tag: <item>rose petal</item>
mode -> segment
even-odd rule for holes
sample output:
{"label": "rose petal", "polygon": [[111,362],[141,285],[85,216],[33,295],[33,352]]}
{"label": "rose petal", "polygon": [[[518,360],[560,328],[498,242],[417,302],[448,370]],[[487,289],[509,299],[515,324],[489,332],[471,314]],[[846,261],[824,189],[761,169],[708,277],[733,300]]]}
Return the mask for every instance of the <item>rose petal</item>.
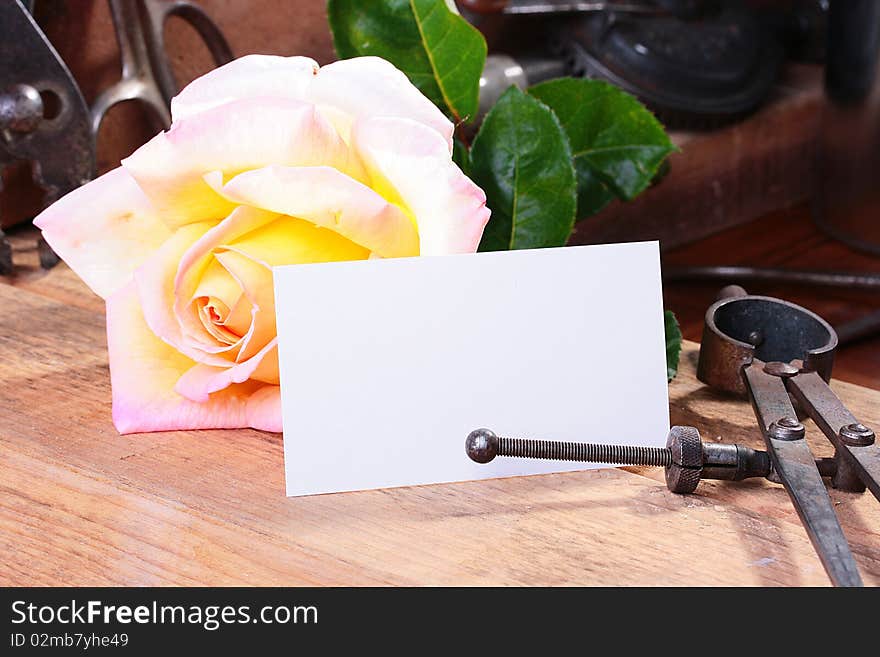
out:
{"label": "rose petal", "polygon": [[237,335],[242,336],[246,334],[252,322],[253,307],[251,303],[243,293],[239,298],[238,302],[231,308],[228,315],[222,323],[223,326]]}
{"label": "rose petal", "polygon": [[[411,83],[405,74],[389,62],[379,57],[361,57],[334,62],[321,68],[309,87],[307,99],[318,105],[327,115],[347,141],[351,126],[355,121],[372,117],[398,117],[413,120],[439,133],[445,141],[449,154],[452,148],[453,125],[440,110]],[[393,141],[395,137],[392,133],[387,136]]]}
{"label": "rose petal", "polygon": [[[330,229],[350,240],[384,257],[394,257],[419,255],[419,235],[413,223],[400,208],[387,201],[367,186],[330,167],[291,167],[271,166],[246,172],[235,177],[218,189],[229,201],[252,206],[306,220],[316,225]],[[217,180],[215,176],[207,178],[216,186]],[[438,139],[436,132],[423,127]]]}
{"label": "rose petal", "polygon": [[105,298],[129,281],[135,269],[170,236],[170,232],[158,217],[145,195],[124,169],[118,168],[71,192],[42,212],[34,221],[51,247],[83,280],[96,294]]}
{"label": "rose petal", "polygon": [[369,257],[370,250],[352,241],[332,230],[318,226],[306,220],[280,214],[277,219],[238,238],[224,242],[228,248],[244,254],[268,267],[289,264],[305,264],[365,259]]}
{"label": "rose petal", "polygon": [[228,176],[270,164],[297,166],[329,165],[356,177],[363,175],[358,162],[330,123],[310,104],[283,98],[254,98],[234,101],[175,123],[168,132],[159,134],[123,161],[123,165],[150,199],[162,218],[170,228],[205,220],[219,221],[236,207],[214,191],[204,180],[204,174],[217,170]]}
{"label": "rose petal", "polygon": [[[175,290],[175,279],[185,257],[195,244],[200,244],[211,229],[211,222],[202,222],[181,227],[135,272],[134,279],[141,303],[142,313],[148,326],[154,334],[192,360],[218,366],[227,365],[231,359],[220,354],[231,349],[228,345],[222,347],[213,342],[205,335],[204,340],[198,343],[184,335],[174,310],[176,301]],[[186,298],[191,299],[196,288],[194,283]],[[206,265],[196,273],[198,280]],[[199,321],[199,328],[204,336],[204,330]]]}
{"label": "rose petal", "polygon": [[[241,347],[235,361],[241,363],[257,356],[259,351],[276,336],[276,327],[273,280],[271,269],[267,266],[254,260],[248,256],[230,249],[221,247],[216,250],[215,257],[236,281],[250,302],[252,309],[252,315],[249,329],[243,337]],[[274,369],[273,380],[267,381],[277,383],[277,364]]]}
{"label": "rose petal", "polygon": [[248,330],[251,323],[251,313],[250,302],[243,298],[243,292],[240,284],[219,261],[214,261],[206,269],[190,303],[198,314],[206,330],[218,340],[231,345],[239,341]]}
{"label": "rose petal", "polygon": [[108,346],[113,398],[113,421],[120,433],[185,429],[230,428],[252,427],[269,431],[281,431],[280,403],[278,387],[251,381],[233,385],[211,395],[205,403],[193,402],[174,391],[175,384],[195,363],[161,340],[151,331],[144,320],[134,283],[129,283],[107,299]]}
{"label": "rose petal", "polygon": [[202,275],[197,288],[193,296],[197,298],[202,297],[213,297],[223,302],[229,308],[235,307],[242,294],[242,290],[238,283],[220,263],[215,261],[209,264]]}
{"label": "rose petal", "polygon": [[[209,222],[191,224],[180,228],[136,274],[136,283],[145,320],[154,333],[193,362],[176,390],[194,401],[204,401],[208,394],[251,378],[267,383],[278,384],[277,353],[267,346],[276,336],[271,269],[231,250],[226,252],[218,245],[269,223],[277,215],[243,205],[220,224],[211,228]],[[235,340],[222,340],[206,327],[193,300],[201,293],[218,296],[225,306],[233,303],[232,298],[243,294],[248,297],[251,315],[246,334]],[[219,267],[226,276],[210,274]]]}
{"label": "rose petal", "polygon": [[362,57],[339,61],[319,68],[314,60],[303,57],[283,57],[267,55],[249,55],[224,65],[193,81],[171,101],[172,117],[175,122],[188,118],[242,98],[287,98],[315,103],[347,140],[352,123],[359,118],[378,116],[407,118],[420,122],[441,134],[451,150],[454,126],[433,103],[420,92],[399,69],[386,60],[376,57]]}
{"label": "rose petal", "polygon": [[[240,237],[269,224],[278,218],[277,214],[247,206],[239,206],[232,214],[206,233],[180,258],[173,284],[173,301],[165,321],[176,320],[182,329],[182,336],[194,339],[199,347],[206,348],[209,352],[216,353],[209,345],[202,345],[199,320],[188,307],[187,300],[192,298],[206,270],[216,258],[214,253],[222,246],[233,242]],[[260,308],[254,307],[253,297],[249,299],[251,317],[248,322],[249,330],[242,342],[236,345],[236,349],[240,348],[253,331],[254,317]],[[237,285],[244,291],[241,279],[224,267],[236,281]],[[230,354],[237,359],[239,355],[230,350]],[[271,295],[271,279],[268,287]]]}
{"label": "rose petal", "polygon": [[[197,248],[206,254],[209,247],[214,259],[202,275],[198,267],[192,266],[181,280],[202,277],[194,296],[211,293],[229,299],[232,294],[223,289],[230,281],[234,281],[234,289],[245,294],[247,303],[237,303],[234,308],[248,306],[247,327],[242,331],[240,323],[237,335],[243,336],[235,360],[240,363],[252,357],[276,334],[273,285],[271,267],[283,264],[298,264],[363,259],[369,257],[370,251],[332,231],[318,227],[308,221],[286,216],[279,216],[266,224],[255,223],[255,228],[235,238],[231,231],[219,238],[220,226],[215,232],[219,236],[211,243],[206,241]],[[195,325],[194,312],[186,308],[182,302],[188,297],[186,283],[182,282],[177,291],[177,314],[184,326]],[[277,383],[277,363],[273,366],[266,362],[260,380]],[[223,283],[206,279],[217,266],[222,266],[227,278],[223,278]],[[235,215],[264,212],[247,206],[240,206]],[[232,307],[232,302],[227,301],[227,307]]]}
{"label": "rose petal", "polygon": [[371,180],[370,186],[387,198],[400,203],[417,221],[422,255],[468,253],[476,251],[490,214],[485,204],[485,193],[460,171],[451,159],[444,142],[435,132],[416,122],[402,119],[373,118],[355,123],[352,144],[364,163]]}
{"label": "rose petal", "polygon": [[320,67],[313,59],[306,57],[288,57],[253,54],[237,59],[211,71],[188,84],[171,102],[172,121],[176,122],[218,106],[243,98],[271,97],[304,100],[308,87]]}
{"label": "rose petal", "polygon": [[154,333],[195,361],[215,366],[225,366],[235,359],[234,346],[216,344],[205,332],[200,319],[191,312],[189,302],[194,296],[205,272],[213,260],[211,253],[215,247],[271,222],[278,215],[255,208],[238,206],[226,219],[213,227],[209,221],[180,227],[159,250],[145,262],[135,275],[145,318]]}
{"label": "rose petal", "polygon": [[250,426],[261,430],[280,433],[282,429],[282,417],[280,387],[272,385],[264,385],[256,390],[248,400],[247,409],[247,421]]}
{"label": "rose petal", "polygon": [[[277,370],[277,338],[272,340],[254,357],[245,362],[226,368],[213,367],[202,364],[196,364],[180,377],[175,384],[175,391],[192,401],[202,403],[207,402],[212,394],[225,389],[231,385],[251,380],[259,380],[269,383],[278,384]],[[258,378],[255,374],[261,363],[265,360],[271,363],[274,359],[275,365],[274,369],[275,373],[274,380],[264,381],[265,374]]]}

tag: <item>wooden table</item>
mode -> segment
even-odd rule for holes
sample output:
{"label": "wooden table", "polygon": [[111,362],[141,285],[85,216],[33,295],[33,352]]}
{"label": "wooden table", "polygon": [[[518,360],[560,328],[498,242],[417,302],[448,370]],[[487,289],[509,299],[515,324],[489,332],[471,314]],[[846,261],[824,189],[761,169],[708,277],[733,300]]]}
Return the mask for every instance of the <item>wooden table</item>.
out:
{"label": "wooden table", "polygon": [[[608,470],[288,499],[284,497],[281,436],[249,430],[172,432],[119,437],[110,420],[110,394],[102,305],[63,265],[44,275],[35,270],[0,286],[0,585],[573,585],[827,585],[827,578],[782,487],[761,480],[735,484],[705,481],[692,496],[674,496],[662,485],[662,471],[644,469]],[[687,343],[681,373],[670,388],[673,423],[698,425],[705,439],[761,445],[748,404],[712,393],[694,379],[697,345]],[[866,583],[880,585],[880,505],[872,496],[830,491]],[[864,421],[880,427],[880,393],[838,382],[835,389]],[[818,454],[830,454],[828,443],[815,437],[811,441]]]}

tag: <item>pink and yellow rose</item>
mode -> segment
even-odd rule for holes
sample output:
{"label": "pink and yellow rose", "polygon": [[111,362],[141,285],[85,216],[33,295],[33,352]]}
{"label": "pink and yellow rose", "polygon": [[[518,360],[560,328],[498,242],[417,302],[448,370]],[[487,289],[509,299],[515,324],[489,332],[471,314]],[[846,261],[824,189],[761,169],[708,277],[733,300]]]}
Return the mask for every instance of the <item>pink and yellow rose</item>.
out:
{"label": "pink and yellow rose", "polygon": [[253,55],[241,58],[192,82],[172,102],[173,125],[140,148],[117,168],[59,200],[35,220],[50,245],[106,303],[114,423],[121,433],[159,430],[251,427],[280,432],[281,420],[272,270],[275,265],[474,252],[489,216],[484,195],[451,160],[453,125],[391,63],[371,57],[340,61],[321,68],[310,58]]}

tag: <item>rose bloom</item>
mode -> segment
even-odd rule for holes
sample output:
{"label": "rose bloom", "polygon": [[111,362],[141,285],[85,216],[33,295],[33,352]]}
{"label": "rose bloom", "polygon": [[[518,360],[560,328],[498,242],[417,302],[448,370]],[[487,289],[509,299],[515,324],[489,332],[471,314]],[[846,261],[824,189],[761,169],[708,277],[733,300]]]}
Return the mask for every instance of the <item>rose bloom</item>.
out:
{"label": "rose bloom", "polygon": [[106,304],[114,424],[121,433],[182,429],[252,427],[272,431],[282,431],[272,268],[277,265],[474,252],[489,216],[484,194],[451,160],[453,124],[391,64],[373,56],[341,61],[320,68],[311,58],[252,55],[236,60],[192,82],[171,102],[173,124],[124,160],[119,167],[62,198],[34,220],[51,246]]}

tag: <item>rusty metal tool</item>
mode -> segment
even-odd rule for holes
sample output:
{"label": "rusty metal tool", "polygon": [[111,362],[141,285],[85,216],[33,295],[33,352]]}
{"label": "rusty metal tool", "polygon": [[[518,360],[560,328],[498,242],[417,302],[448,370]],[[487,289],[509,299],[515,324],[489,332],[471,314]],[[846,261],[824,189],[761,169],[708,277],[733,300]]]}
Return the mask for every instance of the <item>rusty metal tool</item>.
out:
{"label": "rusty metal tool", "polygon": [[[102,120],[111,107],[122,101],[135,100],[145,105],[158,130],[170,125],[169,103],[178,90],[165,48],[163,31],[165,20],[174,15],[188,22],[202,38],[218,66],[232,60],[232,53],[222,33],[199,6],[187,0],[109,0],[122,63],[122,79],[101,93],[89,110],[72,75],[31,15],[34,1],[8,0],[0,3],[0,172],[7,165],[20,161],[30,162],[35,182],[44,190],[43,206],[48,205],[94,177],[96,140]],[[0,230],[0,275],[13,273],[11,247]],[[58,262],[57,257],[41,237],[37,245],[42,265],[47,268]]]}
{"label": "rusty metal tool", "polygon": [[[838,586],[862,586],[862,581],[822,478],[829,477],[834,488],[859,493],[868,488],[880,501],[880,448],[875,443],[875,433],[852,415],[828,386],[838,339],[830,325],[811,311],[779,299],[745,294],[743,289],[733,286],[707,311],[697,377],[714,388],[750,398],[767,450],[761,451],[741,445],[702,442],[697,428],[672,426],[665,448],[604,445],[499,437],[487,429],[475,430],[466,439],[466,454],[475,461],[483,464],[499,456],[665,467],[667,488],[676,493],[693,493],[701,479],[741,480],[752,477],[765,477],[784,486],[832,583]],[[800,418],[810,417],[835,447],[835,457],[816,459],[805,441],[806,429]]]}
{"label": "rusty metal tool", "polygon": [[859,582],[853,558],[805,438],[805,428],[798,417],[810,417],[835,448],[836,469],[831,482],[834,488],[859,493],[868,488],[880,501],[880,446],[875,444],[875,433],[855,418],[828,386],[838,341],[838,335],[827,322],[807,309],[776,298],[743,294],[744,290],[732,287],[730,296],[725,295],[707,310],[697,375],[700,380],[717,389],[749,397],[779,480],[785,487],[830,577],[835,584],[851,585]]}
{"label": "rusty metal tool", "polygon": [[119,47],[122,70],[120,81],[104,90],[95,101],[91,110],[92,133],[97,136],[103,118],[112,107],[120,102],[133,100],[141,103],[147,109],[156,129],[169,128],[171,120],[169,108],[171,99],[179,90],[165,49],[163,32],[165,20],[174,15],[188,22],[197,32],[211,53],[218,67],[232,60],[232,52],[223,34],[199,6],[186,0],[108,0]]}
{"label": "rusty metal tool", "polygon": [[[880,274],[871,272],[820,271],[810,270],[793,270],[776,268],[730,265],[732,266],[688,266],[663,268],[663,282],[698,281],[728,281],[733,280],[748,284],[752,282],[786,283],[808,286],[817,286],[866,290],[880,290]],[[875,311],[835,327],[840,346],[880,334],[880,311]]]}
{"label": "rusty metal tool", "polygon": [[[95,171],[95,149],[90,129],[88,108],[70,72],[24,5],[18,0],[0,2],[0,169],[19,161],[31,163],[33,179],[44,191],[44,205],[48,205],[68,192],[91,179]],[[0,274],[12,273],[11,250],[0,231]],[[44,241],[38,244],[41,262],[46,268],[57,262],[57,258]]]}
{"label": "rusty metal tool", "polygon": [[[693,493],[703,479],[738,481],[759,476],[780,484],[781,479],[770,453],[737,444],[702,442],[698,429],[688,426],[673,426],[668,434],[666,448],[609,444],[596,444],[500,437],[490,430],[485,428],[472,431],[465,441],[465,452],[476,463],[488,463],[498,456],[637,466],[664,467],[667,488],[672,492],[682,494]],[[843,543],[832,542],[831,565],[822,557],[834,585],[859,587],[862,583],[844,539]],[[839,475],[839,462],[837,458],[819,458],[813,464],[820,476],[832,478],[832,483]],[[784,429],[796,431],[804,427],[795,421]],[[822,528],[834,537],[835,529]]]}
{"label": "rusty metal tool", "polygon": [[[486,464],[498,456],[624,465],[634,465],[665,468],[667,488],[674,493],[692,493],[702,479],[710,479],[739,481],[747,478],[772,476],[773,468],[768,453],[741,445],[702,442],[698,431],[695,427],[673,426],[668,434],[666,448],[609,444],[596,444],[500,437],[488,429],[476,429],[468,435],[465,445],[466,454],[475,462]],[[831,475],[830,463],[822,462],[821,467]]]}

